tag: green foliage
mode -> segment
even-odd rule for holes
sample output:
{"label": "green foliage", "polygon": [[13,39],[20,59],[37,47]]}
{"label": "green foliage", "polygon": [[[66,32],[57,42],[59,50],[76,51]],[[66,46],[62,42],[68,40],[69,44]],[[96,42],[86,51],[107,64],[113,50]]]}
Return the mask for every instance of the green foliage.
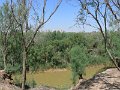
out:
{"label": "green foliage", "polygon": [[[85,52],[89,58],[89,63],[90,65],[97,64],[101,64],[106,62],[109,60],[104,51],[104,45],[102,41],[100,33],[96,32],[97,33],[70,33],[60,32],[54,31],[56,32],[37,32],[39,33],[38,35],[35,39],[33,43],[28,51],[28,59],[27,63],[28,67],[31,71],[35,71],[40,69],[43,70],[51,68],[64,68],[68,67],[71,62],[70,63],[70,58],[71,58],[69,53],[72,47],[79,46],[82,48],[85,48]],[[17,70],[20,65],[22,65],[22,51],[21,34],[18,30],[15,34],[14,28],[10,33],[8,41],[8,52],[7,59],[8,69],[14,72],[14,67]],[[33,31],[31,31],[26,34],[28,34],[27,37],[28,38],[33,35]],[[1,67],[2,69],[3,67],[3,65],[2,54],[0,59]],[[89,49],[91,49],[93,50],[89,53],[88,54]],[[93,46],[96,45],[95,47]],[[11,68],[12,66],[13,68]],[[18,71],[20,71],[19,69]]]}
{"label": "green foliage", "polygon": [[95,53],[89,56],[89,65],[95,65],[104,64],[104,65],[108,64],[109,61],[110,63],[109,58],[106,53],[102,55],[96,54]]}
{"label": "green foliage", "polygon": [[[9,2],[6,1],[4,5],[3,3],[3,6],[0,7],[0,32],[1,33],[0,36],[0,53],[1,51],[0,60],[0,64],[3,64],[3,55],[6,55],[6,59],[5,61],[7,65],[8,63],[8,68],[6,69],[9,69],[8,72],[9,70],[10,72],[10,66],[13,72],[14,71],[13,68],[15,68],[18,63],[20,64],[21,62],[22,57],[21,56],[21,52],[22,50],[21,45],[23,45],[19,42],[21,42],[21,33],[18,31],[21,30],[17,27],[16,27],[17,25],[12,16],[12,13]],[[2,69],[3,69],[3,66],[0,65]]]}
{"label": "green foliage", "polygon": [[16,64],[13,66],[10,64],[8,64],[6,70],[7,73],[13,73],[11,74],[16,73],[22,72],[21,71],[22,66],[20,64]]}
{"label": "green foliage", "polygon": [[73,83],[74,85],[77,79],[78,76],[79,78],[79,75],[85,74],[85,69],[89,62],[88,57],[86,52],[86,48],[83,46],[77,46],[73,47],[70,51],[71,66],[71,67],[73,74]]}
{"label": "green foliage", "polygon": [[117,32],[111,31],[110,35],[111,33],[111,42],[112,50],[113,54],[117,57],[120,57],[120,38],[119,40],[120,35],[120,31],[115,31]]}

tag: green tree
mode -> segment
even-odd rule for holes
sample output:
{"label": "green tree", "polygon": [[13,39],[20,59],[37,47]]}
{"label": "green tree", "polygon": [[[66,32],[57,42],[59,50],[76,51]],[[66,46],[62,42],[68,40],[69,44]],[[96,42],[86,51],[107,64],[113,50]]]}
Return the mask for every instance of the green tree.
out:
{"label": "green tree", "polygon": [[11,10],[8,2],[7,2],[3,4],[4,5],[0,7],[0,28],[1,26],[0,30],[1,36],[1,41],[0,39],[1,43],[0,41],[1,47],[0,48],[2,52],[3,59],[4,63],[4,69],[5,71],[7,67],[7,63],[8,51],[8,45],[9,33],[11,30],[11,29],[13,22],[13,18],[11,16]]}
{"label": "green tree", "polygon": [[86,52],[86,48],[83,46],[77,46],[73,47],[70,51],[70,57],[71,63],[71,67],[73,74],[73,84],[75,84],[77,79],[77,78],[81,79],[84,77],[81,75],[85,74],[85,68],[89,63],[88,57]]}
{"label": "green tree", "polygon": [[110,32],[111,36],[111,37],[110,41],[111,39],[110,44],[111,45],[110,48],[112,48],[112,55],[113,53],[115,60],[116,58],[116,63],[117,61],[119,68],[120,66],[120,38],[119,40],[120,35],[120,31],[115,31],[117,32],[112,31]]}
{"label": "green tree", "polygon": [[[120,12],[119,6],[119,2],[118,2],[111,0],[101,0],[103,1],[97,0],[78,0],[80,4],[79,3],[80,7],[78,18],[78,23],[82,23],[84,25],[88,25],[94,27],[94,28],[99,30],[101,32],[104,42],[104,44],[105,50],[113,63],[117,68],[120,72],[120,68],[118,66],[114,56],[111,51],[112,48],[109,48],[109,26],[108,26],[110,22],[109,22],[111,18],[109,17],[110,15],[115,18],[115,21],[116,19],[118,24],[120,20],[120,16],[119,12]],[[95,22],[94,24],[88,21],[93,20],[93,22]],[[88,18],[89,17],[91,18]]]}

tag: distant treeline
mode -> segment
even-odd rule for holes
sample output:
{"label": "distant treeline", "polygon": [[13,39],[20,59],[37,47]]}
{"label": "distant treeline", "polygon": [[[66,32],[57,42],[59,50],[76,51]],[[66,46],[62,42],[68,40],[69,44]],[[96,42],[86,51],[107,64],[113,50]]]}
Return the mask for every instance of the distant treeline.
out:
{"label": "distant treeline", "polygon": [[[82,32],[77,33],[73,32],[66,32],[55,31],[51,32],[38,32],[38,33],[31,46],[27,53],[28,53],[27,59],[28,57],[27,66],[27,70],[33,70],[31,71],[38,70],[42,70],[52,68],[64,68],[69,67],[71,62],[70,57],[70,51],[73,47],[78,46],[84,46],[86,49],[86,53],[89,57],[89,65],[100,64],[106,64],[109,62],[109,58],[105,52],[104,46],[104,42],[102,37],[100,33],[98,32],[92,32],[88,33]],[[18,32],[10,32],[9,38],[7,41],[7,50],[7,70],[14,72],[18,71],[18,72],[22,71],[22,51],[21,34]],[[120,55],[118,51],[120,50],[118,46],[120,41],[118,37],[120,36],[116,32],[112,32],[109,34],[113,36],[112,37],[109,41],[111,44],[111,40],[116,43],[110,45],[113,45],[113,48],[115,48],[116,52],[113,53],[116,55]],[[2,69],[4,68],[2,51],[0,51],[1,52],[0,57],[0,69]],[[27,40],[28,38],[28,41],[31,36],[33,31],[29,31],[26,36]],[[1,41],[1,45],[3,44]]]}

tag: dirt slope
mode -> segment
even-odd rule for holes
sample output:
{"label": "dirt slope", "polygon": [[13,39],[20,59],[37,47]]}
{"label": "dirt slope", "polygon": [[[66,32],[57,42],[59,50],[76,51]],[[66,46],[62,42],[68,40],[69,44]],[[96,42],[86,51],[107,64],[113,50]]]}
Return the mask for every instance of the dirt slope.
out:
{"label": "dirt slope", "polygon": [[21,90],[21,89],[13,85],[2,83],[0,83],[0,90]]}
{"label": "dirt slope", "polygon": [[75,90],[120,90],[120,71],[119,71],[115,68],[110,68],[112,69],[108,69],[105,71],[96,75],[92,78],[88,80],[84,81],[83,81],[78,85],[79,86],[74,89]]}

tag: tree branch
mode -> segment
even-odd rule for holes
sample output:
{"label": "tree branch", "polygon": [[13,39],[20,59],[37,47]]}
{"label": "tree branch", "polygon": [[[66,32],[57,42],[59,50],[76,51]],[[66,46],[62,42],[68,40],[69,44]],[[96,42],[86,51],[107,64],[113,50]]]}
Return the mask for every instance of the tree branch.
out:
{"label": "tree branch", "polygon": [[104,0],[109,9],[117,21],[120,21],[117,16],[114,12],[111,6],[110,5],[108,0]]}
{"label": "tree branch", "polygon": [[26,47],[28,48],[34,40],[35,37],[38,31],[42,26],[48,22],[55,13],[59,7],[62,1],[63,0],[59,0],[59,1],[56,6],[55,8],[46,21],[45,20],[45,10],[46,4],[46,0],[44,0],[44,4],[43,8],[42,17],[43,19],[41,23],[40,21],[40,23],[36,29],[35,28],[35,32],[32,38]]}

